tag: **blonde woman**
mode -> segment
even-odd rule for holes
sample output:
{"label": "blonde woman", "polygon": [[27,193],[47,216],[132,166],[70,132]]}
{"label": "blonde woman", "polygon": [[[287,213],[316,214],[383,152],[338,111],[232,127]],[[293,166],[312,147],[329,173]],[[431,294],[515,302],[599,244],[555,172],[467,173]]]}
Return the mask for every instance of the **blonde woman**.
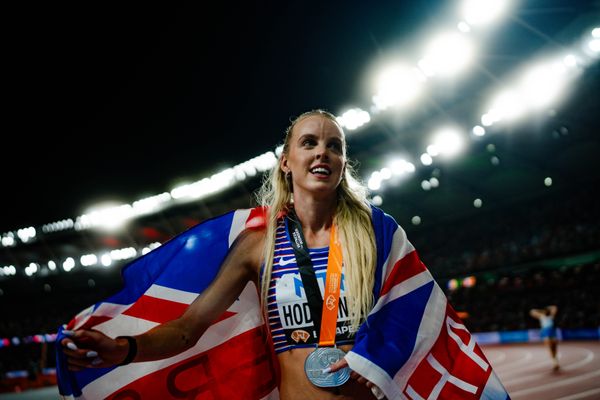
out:
{"label": "blonde woman", "polygon": [[[392,218],[367,202],[365,188],[354,179],[347,157],[344,131],[333,115],[323,110],[312,110],[297,117],[287,129],[280,159],[259,193],[261,203],[268,208],[267,220],[262,229],[246,230],[240,234],[226,256],[214,281],[197,297],[180,318],[162,324],[134,337],[111,338],[99,332],[81,329],[67,332],[61,343],[71,371],[161,359],[178,354],[193,346],[208,328],[234,301],[251,280],[259,288],[270,337],[279,363],[279,397],[284,400],[361,399],[384,398],[426,397],[435,392],[442,398],[457,398],[456,390],[469,390],[490,399],[506,397],[489,392],[502,388],[478,347],[470,341],[470,336],[421,262],[402,230]],[[450,371],[455,375],[431,373],[431,365]],[[470,365],[477,369],[461,375],[459,369]],[[471,382],[456,386],[464,377]],[[461,359],[454,367],[454,358]]]}

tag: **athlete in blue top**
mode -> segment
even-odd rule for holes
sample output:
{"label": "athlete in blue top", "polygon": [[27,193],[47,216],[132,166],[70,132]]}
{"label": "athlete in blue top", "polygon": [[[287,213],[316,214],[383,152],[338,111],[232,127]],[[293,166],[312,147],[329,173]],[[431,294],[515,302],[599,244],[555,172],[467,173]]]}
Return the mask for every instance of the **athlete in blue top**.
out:
{"label": "athlete in blue top", "polygon": [[551,305],[543,309],[534,309],[530,310],[530,315],[539,320],[541,329],[540,336],[549,348],[553,363],[553,369],[558,371],[559,367],[557,352],[557,344],[558,344],[554,319],[557,312],[557,306]]}

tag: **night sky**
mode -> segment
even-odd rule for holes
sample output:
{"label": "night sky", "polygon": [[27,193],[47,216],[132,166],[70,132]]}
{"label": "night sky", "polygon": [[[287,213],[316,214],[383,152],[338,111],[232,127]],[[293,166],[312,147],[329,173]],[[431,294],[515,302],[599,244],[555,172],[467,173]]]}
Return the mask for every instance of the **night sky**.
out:
{"label": "night sky", "polygon": [[[411,30],[426,13],[420,6],[391,2],[376,9],[363,2],[333,2],[328,5],[308,1],[270,2],[211,3],[211,7],[157,7],[122,5],[113,8],[104,5],[48,6],[7,10],[5,16],[10,26],[4,62],[10,72],[5,75],[6,99],[2,152],[4,164],[1,231],[46,223],[80,214],[88,206],[102,200],[130,201],[171,189],[177,179],[195,180],[216,171],[219,165],[235,165],[273,148],[280,140],[289,118],[307,109],[321,106],[335,113],[357,97],[365,65],[378,55],[378,48],[392,35]],[[9,162],[7,155],[17,158]]]}
{"label": "night sky", "polygon": [[371,92],[367,72],[374,62],[390,55],[390,49],[410,54],[417,44],[410,41],[423,32],[423,27],[441,20],[439,2],[363,1],[264,1],[260,2],[212,2],[209,6],[172,6],[81,4],[75,6],[41,5],[8,9],[3,13],[6,24],[3,59],[5,100],[1,151],[3,164],[0,232],[76,217],[91,205],[103,200],[128,202],[171,189],[181,179],[196,180],[270,150],[279,142],[290,118],[310,108],[324,108],[336,114],[351,106],[369,105]]}

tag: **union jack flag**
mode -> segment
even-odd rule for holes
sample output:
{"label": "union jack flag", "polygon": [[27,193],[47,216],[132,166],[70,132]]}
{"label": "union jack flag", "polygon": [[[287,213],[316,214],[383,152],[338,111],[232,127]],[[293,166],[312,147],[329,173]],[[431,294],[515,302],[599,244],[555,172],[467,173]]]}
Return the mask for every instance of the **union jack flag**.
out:
{"label": "union jack flag", "polygon": [[[392,217],[373,206],[373,219],[378,253],[374,294],[375,306],[357,333],[354,348],[346,357],[350,367],[377,385],[389,399],[509,399],[508,395],[479,347],[447,301],[444,294],[421,261],[402,229]],[[278,399],[278,365],[261,311],[255,286],[250,282],[236,301],[204,334],[193,348],[170,358],[109,368],[88,369],[78,372],[67,371],[65,355],[57,350],[57,371],[59,391],[63,398],[94,399],[151,398],[241,399]],[[67,325],[67,329],[96,329],[110,336],[140,334],[163,322],[176,318],[215,277],[231,245],[243,230],[265,226],[265,212],[261,207],[233,211],[202,223],[177,236],[123,268],[124,287],[121,291],[81,312]],[[64,337],[61,326],[58,332],[58,342]]]}

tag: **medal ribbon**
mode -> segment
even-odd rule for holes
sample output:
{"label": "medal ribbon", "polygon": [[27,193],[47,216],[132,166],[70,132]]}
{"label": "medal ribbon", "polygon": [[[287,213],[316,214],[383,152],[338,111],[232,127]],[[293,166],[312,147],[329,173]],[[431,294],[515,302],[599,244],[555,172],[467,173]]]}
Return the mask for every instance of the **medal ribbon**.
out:
{"label": "medal ribbon", "polygon": [[333,346],[335,343],[337,320],[342,272],[342,253],[341,244],[338,239],[336,225],[332,225],[330,231],[330,241],[326,279],[324,290],[324,298],[322,310],[322,319],[319,337],[319,346]]}
{"label": "medal ribbon", "polygon": [[336,226],[332,225],[330,231],[330,240],[328,260],[324,290],[324,301],[320,292],[310,256],[302,231],[300,223],[292,210],[288,215],[288,230],[306,295],[316,331],[319,332],[319,346],[333,346],[335,342],[342,272],[342,252],[341,245],[338,239]]}

